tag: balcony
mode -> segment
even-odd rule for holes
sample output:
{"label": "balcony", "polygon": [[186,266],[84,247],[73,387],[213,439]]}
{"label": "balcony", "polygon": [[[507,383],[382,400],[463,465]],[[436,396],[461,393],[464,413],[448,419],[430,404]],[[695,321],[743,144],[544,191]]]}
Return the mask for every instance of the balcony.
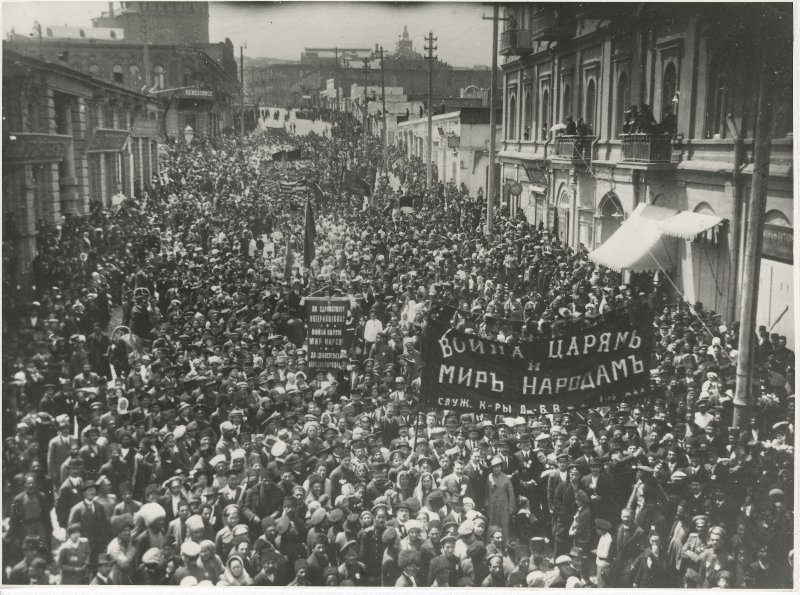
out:
{"label": "balcony", "polygon": [[574,136],[560,135],[554,141],[552,147],[551,160],[568,163],[575,163],[579,164],[584,163],[587,165],[591,164],[593,143],[597,137],[593,136]]}
{"label": "balcony", "polygon": [[515,28],[506,30],[501,33],[499,53],[504,56],[522,56],[530,54],[532,50],[531,32],[527,30]]}
{"label": "balcony", "polygon": [[531,16],[531,26],[530,37],[531,41],[557,41],[570,36],[574,33],[575,27],[575,21],[573,15],[565,9],[559,9],[548,7],[535,11]]}
{"label": "balcony", "polygon": [[664,165],[677,164],[680,160],[680,151],[673,151],[673,136],[664,135],[628,134],[621,136],[623,157],[622,162],[627,164],[656,165]]}

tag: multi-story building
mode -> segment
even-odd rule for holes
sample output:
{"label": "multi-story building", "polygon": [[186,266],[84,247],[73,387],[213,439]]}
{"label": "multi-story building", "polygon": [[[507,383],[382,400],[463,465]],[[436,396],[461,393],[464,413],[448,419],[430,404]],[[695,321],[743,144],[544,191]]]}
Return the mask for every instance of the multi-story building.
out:
{"label": "multi-story building", "polygon": [[[523,3],[506,5],[499,49],[502,56],[503,100],[502,142],[499,147],[501,201],[515,211],[520,208],[530,221],[555,225],[564,244],[592,249],[606,243],[641,204],[647,205],[650,216],[665,218],[681,212],[680,229],[659,236],[665,248],[658,268],[666,270],[684,297],[691,302],[699,301],[730,321],[737,319],[748,199],[752,182],[754,139],[759,78],[767,74],[760,61],[765,39],[778,56],[769,66],[769,82],[775,85],[767,207],[761,271],[758,321],[793,340],[792,252],[793,222],[792,164],[791,7],[773,4],[763,11],[759,4],[614,4]],[[622,252],[649,250],[648,246],[636,243]],[[762,26],[762,11],[769,15]]]}
{"label": "multi-story building", "polygon": [[142,91],[166,98],[161,134],[180,139],[186,126],[191,126],[197,136],[215,135],[231,125],[241,98],[239,77],[231,40],[209,44],[209,23],[208,2],[137,2],[109,3],[109,10],[93,20],[93,27],[42,26],[37,28],[32,36],[11,33],[7,47],[15,51],[65,65],[71,68],[137,91]]}
{"label": "multi-story building", "polygon": [[[326,90],[328,79],[333,79],[339,88],[340,100],[348,97],[353,84],[371,87],[381,85],[381,70],[378,55],[379,49],[377,45],[373,48],[306,48],[298,62],[291,63],[279,62],[266,64],[258,60],[245,83],[248,89],[253,85],[255,97],[262,97],[262,105],[316,104],[320,91]],[[421,95],[427,93],[428,83],[428,65],[423,55],[414,50],[406,27],[394,50],[384,50],[384,84],[388,87],[401,87],[407,95]],[[492,72],[484,67],[455,67],[436,58],[433,62],[434,78],[434,92],[439,97],[458,97],[462,88],[488,89]],[[364,58],[369,62],[367,71],[362,70]],[[309,100],[304,102],[303,96],[308,96]]]}
{"label": "multi-story building", "polygon": [[[18,35],[3,44],[9,49],[60,64],[102,80],[167,99],[163,116],[162,135],[180,139],[186,126],[191,126],[197,136],[214,136],[232,124],[234,110],[238,109],[240,85],[237,78],[232,43],[228,40],[221,44],[208,44],[220,58],[216,60],[210,56],[206,46],[138,44],[116,39],[53,38],[45,36],[40,40]],[[224,69],[227,62],[230,70]]]}
{"label": "multi-story building", "polygon": [[150,185],[153,175],[158,173],[158,147],[160,113],[163,109],[158,99],[56,64],[14,52],[5,48],[3,54],[3,217],[6,230],[13,228],[19,255],[18,269],[25,272],[35,256],[37,231],[42,223],[58,223],[64,215],[86,215],[92,200],[109,205],[112,196],[120,194],[131,196]]}
{"label": "multi-story building", "polygon": [[143,1],[109,2],[109,10],[102,13],[100,17],[92,19],[95,28],[119,28],[123,30],[125,39],[131,43],[150,43],[166,45],[202,43],[209,44],[209,3],[188,1],[161,2]]}
{"label": "multi-story building", "polygon": [[[432,116],[432,162],[436,167],[439,180],[444,183],[453,182],[458,188],[463,184],[472,197],[484,195],[487,187],[489,162],[488,153],[490,133],[489,121],[490,115],[488,107],[464,107],[458,110]],[[427,118],[414,115],[406,121],[398,122],[395,137],[395,144],[405,149],[407,155],[425,159],[427,148]]]}

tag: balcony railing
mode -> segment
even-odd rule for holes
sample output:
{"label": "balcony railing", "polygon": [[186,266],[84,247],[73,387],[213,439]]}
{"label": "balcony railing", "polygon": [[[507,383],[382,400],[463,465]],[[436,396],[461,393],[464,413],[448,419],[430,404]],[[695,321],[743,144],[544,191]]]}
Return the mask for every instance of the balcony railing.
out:
{"label": "balcony railing", "polygon": [[522,56],[532,53],[531,31],[527,30],[515,28],[503,31],[501,35],[499,53],[505,56]]}
{"label": "balcony railing", "polygon": [[668,135],[629,134],[621,136],[622,144],[623,162],[649,164],[665,164],[676,163],[680,162],[680,156],[673,153],[672,136]]}
{"label": "balcony railing", "polygon": [[533,13],[531,17],[531,26],[530,37],[532,41],[536,41],[540,40],[545,41],[558,40],[570,35],[574,29],[574,18],[564,10],[558,10],[551,8],[543,8]]}
{"label": "balcony railing", "polygon": [[555,138],[553,145],[551,159],[584,161],[588,164],[592,162],[592,144],[597,138],[593,136],[584,136],[562,135]]}

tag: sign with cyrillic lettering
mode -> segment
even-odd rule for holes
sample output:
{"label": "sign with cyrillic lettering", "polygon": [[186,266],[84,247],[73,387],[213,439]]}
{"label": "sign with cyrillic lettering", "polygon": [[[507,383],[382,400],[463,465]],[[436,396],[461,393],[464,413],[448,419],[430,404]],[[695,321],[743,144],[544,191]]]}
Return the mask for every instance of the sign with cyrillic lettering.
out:
{"label": "sign with cyrillic lettering", "polygon": [[347,365],[348,361],[342,350],[347,313],[350,308],[350,298],[320,298],[312,297],[305,300],[309,305],[309,312],[307,323],[308,358],[310,367],[315,368],[337,369]]}
{"label": "sign with cyrillic lettering", "polygon": [[429,407],[516,416],[561,412],[583,406],[595,407],[616,401],[633,400],[644,396],[649,383],[653,332],[651,319],[645,316],[635,322],[626,314],[609,314],[607,318],[588,328],[575,329],[551,339],[511,344],[488,340],[456,330],[447,322],[431,318],[427,327],[421,352],[423,365],[420,390],[420,405]]}

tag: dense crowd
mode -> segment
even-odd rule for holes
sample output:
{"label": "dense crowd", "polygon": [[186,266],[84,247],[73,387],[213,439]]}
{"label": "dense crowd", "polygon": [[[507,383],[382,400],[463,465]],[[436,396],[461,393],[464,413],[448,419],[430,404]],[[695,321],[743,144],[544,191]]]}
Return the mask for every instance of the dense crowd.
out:
{"label": "dense crowd", "polygon": [[[756,397],[744,427],[731,428],[739,327],[700,305],[682,303],[653,275],[635,275],[629,282],[564,245],[541,222],[531,225],[516,213],[500,212],[492,239],[485,237],[483,202],[448,183],[425,190],[425,165],[394,146],[389,150],[390,176],[382,174],[379,140],[364,141],[355,122],[341,116],[331,137],[292,137],[276,129],[250,136],[241,147],[234,135],[169,147],[159,176],[139,196],[40,232],[29,297],[4,309],[3,489],[5,582],[19,584],[307,585],[397,586],[786,588],[792,586],[793,519],[794,355],[784,339],[759,328]],[[452,324],[498,342],[536,341],[616,311],[651,311],[655,342],[649,395],[637,402],[515,419],[419,408],[420,338],[436,305],[451,306]],[[350,297],[341,369],[310,369],[304,322],[309,295]],[[316,211],[315,255],[309,267],[303,266],[304,206],[312,198]],[[301,148],[302,161],[278,163],[270,156],[289,147]],[[359,181],[372,195],[366,200],[352,184]]]}

